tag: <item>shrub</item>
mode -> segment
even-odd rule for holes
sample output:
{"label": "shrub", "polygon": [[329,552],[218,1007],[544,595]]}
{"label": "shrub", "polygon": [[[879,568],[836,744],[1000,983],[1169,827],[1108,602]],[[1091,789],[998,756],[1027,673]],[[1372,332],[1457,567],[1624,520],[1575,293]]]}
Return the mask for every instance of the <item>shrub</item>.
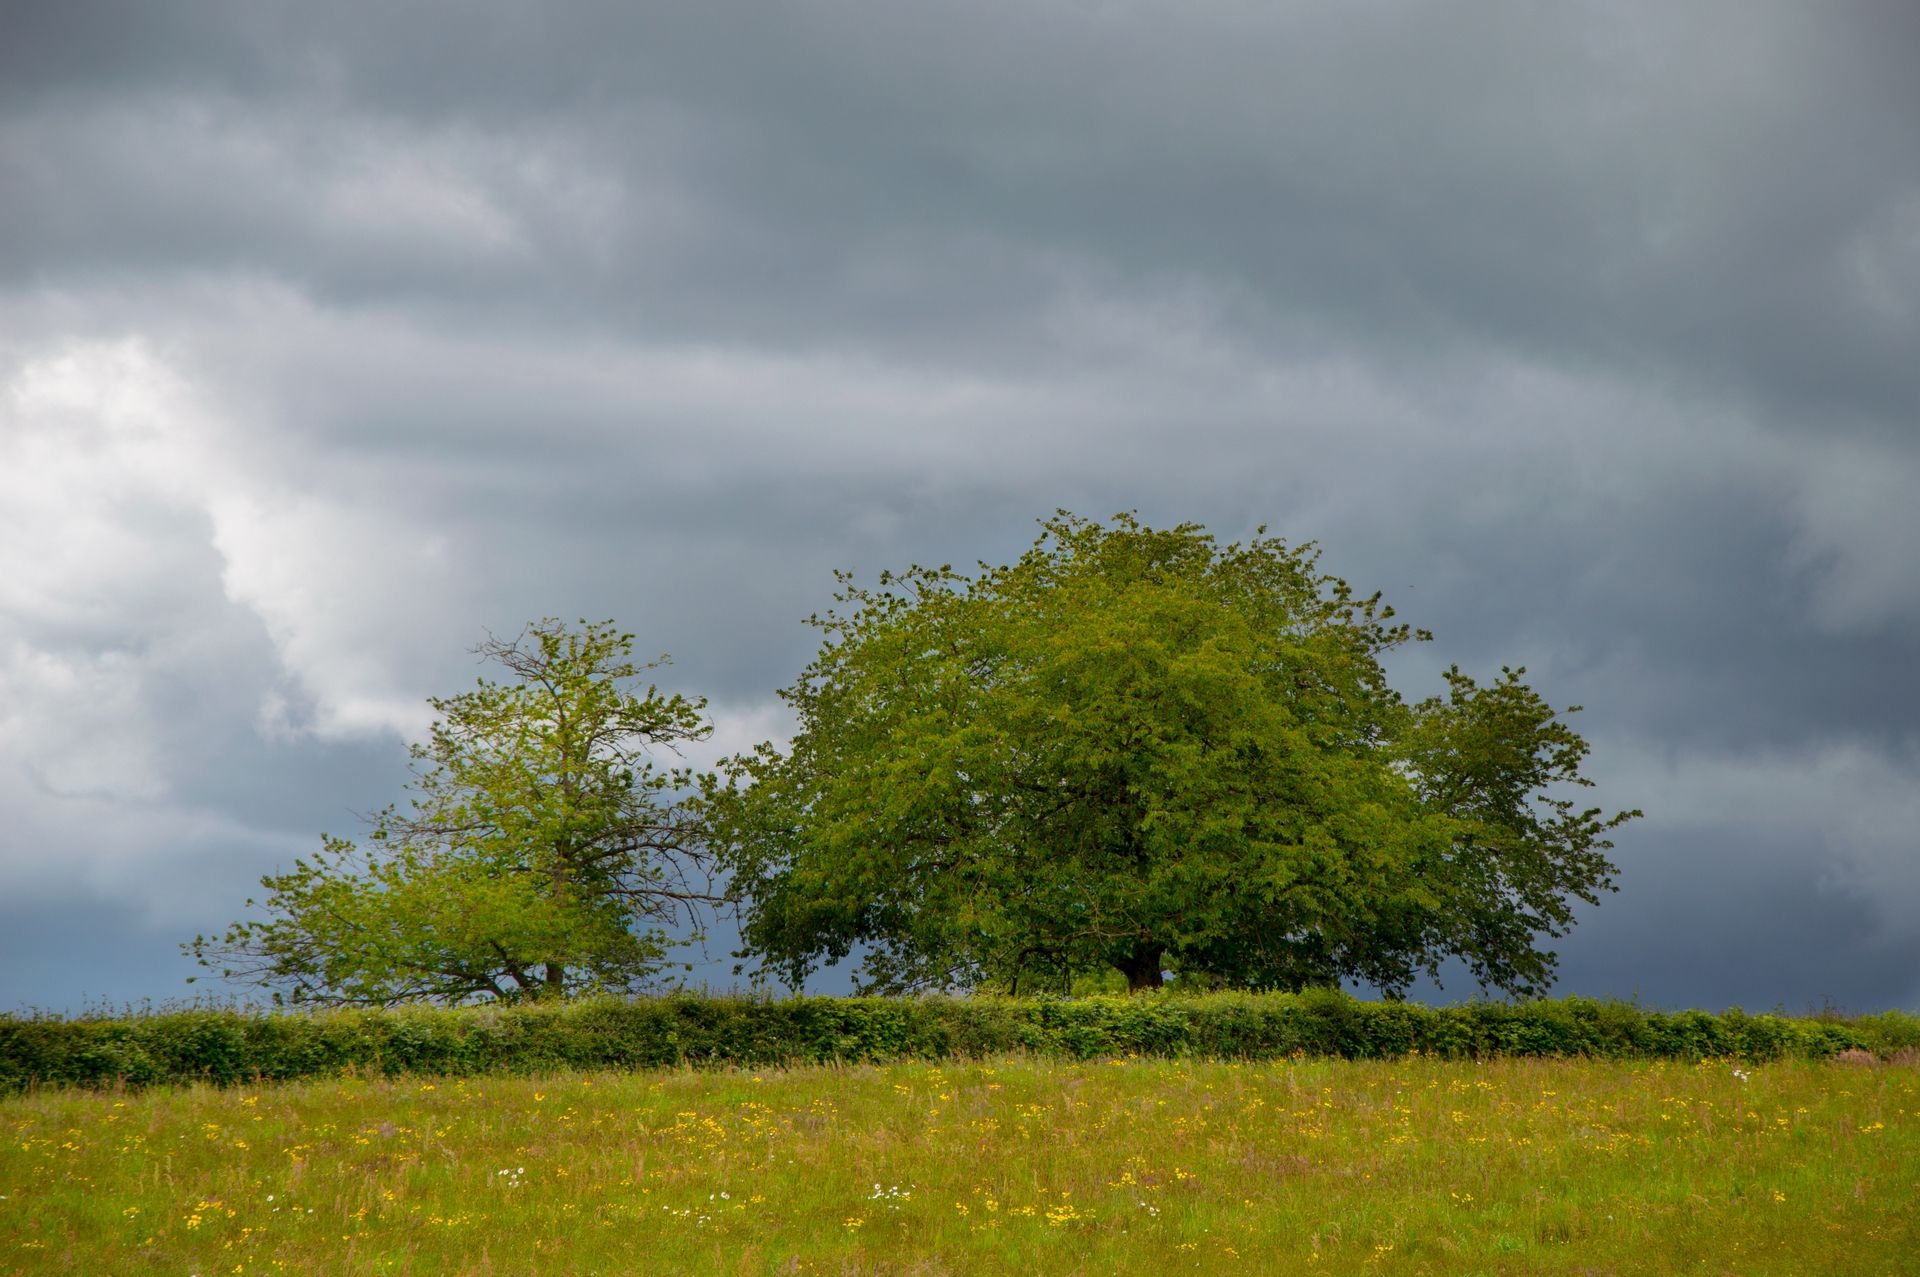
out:
{"label": "shrub", "polygon": [[522,1006],[275,1013],[205,1008],[114,1017],[0,1016],[0,1094],[37,1085],[138,1086],[164,1082],[280,1080],[353,1071],[386,1075],[765,1065],[973,1057],[1017,1052],[1083,1058],[1123,1054],[1257,1059],[1304,1055],[1389,1059],[1415,1052],[1458,1059],[1517,1055],[1625,1058],[1824,1058],[1852,1048],[1888,1057],[1920,1051],[1920,1017],[1895,1011],[1849,1019],[1650,1011],[1630,1004],[1578,998],[1524,1003],[1480,1002],[1435,1009],[1409,1003],[1364,1002],[1330,989],[1300,993],[1068,998],[800,998],[788,1000],[680,995],[632,1000],[602,999]]}

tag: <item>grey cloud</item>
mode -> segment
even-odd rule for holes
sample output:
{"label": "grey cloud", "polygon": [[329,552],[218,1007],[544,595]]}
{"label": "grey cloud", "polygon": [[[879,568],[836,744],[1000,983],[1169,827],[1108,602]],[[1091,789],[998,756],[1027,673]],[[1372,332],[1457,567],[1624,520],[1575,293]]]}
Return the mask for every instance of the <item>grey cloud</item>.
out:
{"label": "grey cloud", "polygon": [[[1409,692],[1435,691],[1440,667],[1526,664],[1553,702],[1585,702],[1606,802],[1666,808],[1622,849],[1624,885],[1567,943],[1567,988],[1683,1001],[1899,1000],[1920,922],[1861,903],[1899,860],[1920,693],[1909,669],[1920,613],[1910,494],[1920,474],[1920,139],[1920,27],[1901,5],[1433,9],[1213,4],[594,7],[13,4],[0,19],[0,380],[71,357],[85,391],[0,421],[0,441],[39,439],[6,497],[23,532],[0,552],[0,690],[18,721],[54,721],[77,701],[46,671],[65,661],[106,689],[67,721],[122,741],[157,830],[150,843],[45,785],[49,758],[0,731],[0,762],[47,838],[74,841],[64,862],[0,839],[0,882],[71,909],[133,909],[186,853],[180,830],[212,828],[202,900],[168,899],[166,916],[216,926],[279,857],[396,796],[421,700],[472,679],[471,643],[540,615],[614,616],[676,661],[663,680],[713,697],[735,726],[778,724],[770,695],[805,662],[833,569],[1010,558],[1054,506],[1322,540],[1329,565],[1440,636],[1397,659]],[[1800,759],[1819,781],[1761,822],[1705,792],[1743,769],[1784,778]],[[117,420],[84,471],[65,449],[92,416]],[[1826,784],[1864,815],[1817,837]],[[1801,936],[1802,962],[1756,952],[1751,933]]]}
{"label": "grey cloud", "polygon": [[[304,43],[276,24],[206,19],[214,56],[154,82],[150,101],[103,93],[105,117],[90,131],[65,97],[50,93],[16,166],[55,174],[13,238],[19,254],[139,254],[157,232],[169,260],[288,272],[318,294],[353,301],[485,295],[490,304],[645,334],[914,348],[922,358],[976,349],[1057,294],[1063,272],[1193,281],[1226,297],[1261,342],[1391,344],[1405,360],[1485,343],[1740,392],[1785,420],[1854,423],[1915,404],[1914,318],[1898,283],[1919,269],[1911,117],[1920,102],[1892,51],[1912,43],[1911,26],[1880,15],[1812,24],[1791,7],[1698,10],[1653,27],[1601,13],[1489,10],[1481,23],[1412,6],[1369,21],[1320,7],[1215,5],[1169,10],[891,7],[886,18],[831,7],[737,15],[581,10],[453,23],[433,8],[380,24],[303,14]],[[461,257],[455,207],[440,209],[449,243],[354,244],[351,225],[315,219],[314,198],[375,161],[384,146],[500,224],[496,254]],[[260,37],[238,61],[293,66],[244,95],[218,73],[221,49],[251,24]],[[87,165],[70,186],[58,179],[89,144],[129,153],[111,169]],[[79,141],[55,145],[76,117]]]}
{"label": "grey cloud", "polygon": [[1620,855],[1622,891],[1586,913],[1573,935],[1561,943],[1560,988],[1600,996],[1637,997],[1654,1005],[1742,1006],[1754,1013],[1779,1008],[1795,1014],[1831,1005],[1857,1012],[1920,1005],[1920,943],[1910,926],[1889,927],[1868,898],[1811,870],[1800,846],[1775,846],[1764,830],[1748,829],[1736,838],[1700,834],[1637,839],[1634,853]]}
{"label": "grey cloud", "polygon": [[96,897],[52,903],[42,899],[10,899],[0,904],[0,927],[8,937],[9,962],[0,974],[0,1005],[10,1011],[39,1010],[70,1015],[92,1007],[115,1009],[148,1001],[155,1005],[181,1001],[193,991],[185,982],[197,969],[177,954],[181,937],[171,927],[150,924],[135,904]]}

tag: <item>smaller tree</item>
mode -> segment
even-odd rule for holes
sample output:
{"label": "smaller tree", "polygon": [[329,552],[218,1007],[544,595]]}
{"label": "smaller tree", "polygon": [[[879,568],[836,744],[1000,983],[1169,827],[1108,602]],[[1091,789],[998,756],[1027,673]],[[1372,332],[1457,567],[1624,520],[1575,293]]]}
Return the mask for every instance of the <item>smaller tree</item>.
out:
{"label": "smaller tree", "polygon": [[1573,899],[1597,905],[1600,893],[1615,891],[1608,833],[1643,814],[1638,808],[1607,814],[1600,807],[1582,807],[1570,794],[1596,784],[1579,770],[1591,747],[1561,716],[1581,712],[1577,704],[1558,712],[1522,680],[1526,669],[1502,667],[1500,679],[1484,686],[1453,665],[1445,675],[1449,693],[1418,703],[1401,750],[1425,807],[1449,816],[1453,828],[1442,871],[1453,887],[1449,907],[1420,913],[1421,949],[1461,957],[1480,984],[1538,997],[1552,984],[1556,955],[1533,944],[1533,936],[1566,936],[1575,922]]}
{"label": "smaller tree", "polygon": [[481,678],[472,692],[428,701],[439,716],[427,743],[414,746],[411,810],[386,809],[375,816],[367,847],[324,834],[322,851],[264,879],[266,920],[237,922],[220,938],[198,936],[182,949],[225,978],[272,989],[277,1002],[384,1006],[409,1001],[516,1000],[629,989],[661,969],[674,928],[715,902],[700,826],[681,800],[697,779],[687,767],[656,767],[651,753],[707,737],[703,701],[629,686],[648,668],[631,660],[632,639],[609,621],[570,627],[549,618],[509,640],[490,638],[475,650],[514,676],[503,684]]}

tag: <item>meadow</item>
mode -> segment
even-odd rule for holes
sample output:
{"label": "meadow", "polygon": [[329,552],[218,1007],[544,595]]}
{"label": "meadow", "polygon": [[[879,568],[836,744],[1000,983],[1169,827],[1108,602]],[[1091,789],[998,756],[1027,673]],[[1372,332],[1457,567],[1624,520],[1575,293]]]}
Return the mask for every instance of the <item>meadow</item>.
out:
{"label": "meadow", "polygon": [[999,1059],[810,1067],[310,1080],[269,1086],[33,1090],[0,1100],[0,1271],[21,1274],[861,1274],[1265,1272],[1397,1274],[1913,1274],[1920,1242],[1920,1067],[1806,1061],[1445,1060],[1416,1056],[1387,1060]]}

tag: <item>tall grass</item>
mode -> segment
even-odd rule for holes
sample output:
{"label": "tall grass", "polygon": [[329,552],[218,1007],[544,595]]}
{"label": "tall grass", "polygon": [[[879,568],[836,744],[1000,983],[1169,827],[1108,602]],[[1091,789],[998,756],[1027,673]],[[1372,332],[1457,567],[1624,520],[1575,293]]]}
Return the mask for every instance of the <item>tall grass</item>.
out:
{"label": "tall grass", "polygon": [[1447,1061],[1421,1056],[1387,1061],[998,1060],[884,1065],[467,1078],[344,1078],[263,1088],[157,1087],[141,1092],[39,1090],[0,1101],[0,1272],[93,1274],[1146,1273],[1150,1272],[1911,1274],[1920,1247],[1920,1068],[1807,1062]]}

